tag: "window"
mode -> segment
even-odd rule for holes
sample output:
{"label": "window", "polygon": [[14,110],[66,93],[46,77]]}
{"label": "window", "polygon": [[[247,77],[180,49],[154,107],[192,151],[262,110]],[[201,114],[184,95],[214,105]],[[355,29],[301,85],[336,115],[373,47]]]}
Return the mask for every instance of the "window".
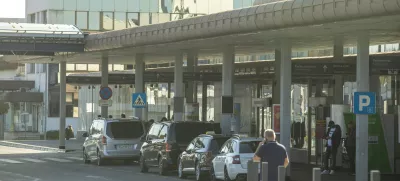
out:
{"label": "window", "polygon": [[87,64],[76,64],[76,66],[75,66],[77,71],[87,71]]}
{"label": "window", "polygon": [[100,12],[89,12],[89,30],[99,30],[100,28]]}
{"label": "window", "polygon": [[150,7],[149,12],[159,12],[159,6],[160,8],[159,4],[159,0],[147,0],[149,1],[149,5]]}
{"label": "window", "polygon": [[87,29],[89,29],[88,24],[88,12],[76,12],[76,24],[78,28],[86,30]]}
{"label": "window", "polygon": [[127,28],[135,27],[140,26],[139,19],[139,14],[137,13],[128,13],[127,16]]}
{"label": "window", "polygon": [[75,11],[64,11],[63,14],[64,12],[63,20],[63,24],[75,24],[75,19],[76,21],[75,13],[76,15]]}
{"label": "window", "polygon": [[119,139],[127,139],[138,138],[142,136],[145,133],[144,130],[142,123],[138,121],[132,121],[128,122],[112,122],[107,124],[107,127],[106,134],[112,138]]}
{"label": "window", "polygon": [[135,12],[139,12],[140,10],[140,1],[142,0],[128,0],[128,11]]}
{"label": "window", "polygon": [[159,139],[163,139],[161,136],[164,136],[164,138],[167,136],[168,128],[168,126],[164,125],[161,130],[159,134]]}
{"label": "window", "polygon": [[43,24],[47,24],[47,11],[42,11],[42,16],[41,14],[42,18],[41,23]]}
{"label": "window", "polygon": [[237,148],[237,141],[232,141],[232,142],[228,148],[229,150],[228,149],[229,153],[234,153],[235,151],[236,146]]}
{"label": "window", "polygon": [[88,71],[99,71],[99,66],[100,68],[99,64],[88,64]]}
{"label": "window", "polygon": [[174,0],[161,0],[161,5],[160,3],[161,9],[161,11],[164,13],[171,13],[173,12],[173,8],[172,7],[173,3],[172,1]]}
{"label": "window", "polygon": [[150,1],[148,0],[140,0],[140,12],[150,12]]}
{"label": "window", "polygon": [[260,142],[258,141],[252,141],[250,142],[241,142],[240,145],[239,149],[239,153],[254,153],[256,150]]}
{"label": "window", "polygon": [[36,16],[34,12],[33,14],[28,15],[30,16],[30,23],[36,23]]}
{"label": "window", "polygon": [[66,70],[69,71],[74,71],[75,69],[75,64],[67,64],[66,66]]}
{"label": "window", "polygon": [[115,30],[124,29],[125,29],[127,25],[126,20],[127,16],[126,18],[127,15],[125,14],[127,13],[115,12],[115,19],[114,24]]}
{"label": "window", "polygon": [[120,64],[114,64],[113,67],[114,72],[115,71],[119,71],[124,70],[124,65]]}
{"label": "window", "polygon": [[149,138],[153,139],[157,138],[160,132],[160,130],[162,126],[163,125],[157,124],[153,124],[153,125],[150,130],[148,134]]}
{"label": "window", "polygon": [[114,28],[114,13],[112,12],[102,12],[101,15],[101,24],[102,30],[107,30],[105,31],[113,30]]}
{"label": "window", "polygon": [[209,150],[212,151],[213,154],[217,154],[221,147],[228,139],[229,138],[215,138],[217,139],[212,139],[210,143]]}
{"label": "window", "polygon": [[232,141],[230,140],[228,140],[222,147],[220,151],[220,153],[228,153],[228,152],[229,148],[228,150],[229,144],[230,146]]}
{"label": "window", "polygon": [[208,141],[203,138],[198,138],[194,144],[195,144],[195,148],[198,149],[206,148],[205,147],[204,141]]}
{"label": "window", "polygon": [[189,150],[193,150],[195,148],[194,143],[197,139],[197,138],[191,142],[186,149],[188,151]]}

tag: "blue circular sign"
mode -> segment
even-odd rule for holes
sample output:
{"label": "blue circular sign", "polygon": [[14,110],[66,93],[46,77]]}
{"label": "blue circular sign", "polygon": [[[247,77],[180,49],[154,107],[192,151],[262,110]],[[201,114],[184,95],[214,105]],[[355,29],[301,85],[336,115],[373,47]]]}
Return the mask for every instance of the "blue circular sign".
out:
{"label": "blue circular sign", "polygon": [[102,87],[99,92],[100,96],[102,100],[107,100],[111,98],[113,93],[111,88],[109,87]]}

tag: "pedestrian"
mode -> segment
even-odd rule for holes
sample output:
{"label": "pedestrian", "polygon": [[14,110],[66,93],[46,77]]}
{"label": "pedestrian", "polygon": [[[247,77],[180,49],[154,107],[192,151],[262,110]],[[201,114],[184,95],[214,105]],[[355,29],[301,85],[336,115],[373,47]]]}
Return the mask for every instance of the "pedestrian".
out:
{"label": "pedestrian", "polygon": [[278,179],[278,167],[281,166],[287,167],[289,163],[289,160],[286,149],[283,145],[276,142],[276,137],[275,132],[271,129],[267,129],[264,133],[264,141],[261,143],[262,145],[257,151],[254,156],[253,160],[256,162],[267,162],[268,164],[268,181],[277,181]]}
{"label": "pedestrian", "polygon": [[[325,139],[327,140],[325,157],[324,160],[324,171],[320,174],[334,174],[334,171],[336,167],[336,160],[338,147],[340,146],[341,140],[341,134],[340,127],[336,125],[335,125],[334,121],[330,121],[328,124],[328,128]],[[331,158],[331,165],[329,168],[329,160]]]}
{"label": "pedestrian", "polygon": [[123,114],[121,114],[121,118],[126,118],[126,116],[123,112]]}
{"label": "pedestrian", "polygon": [[68,126],[65,130],[65,134],[66,140],[69,140],[70,138],[74,138],[74,134],[73,130],[72,125],[68,125]]}
{"label": "pedestrian", "polygon": [[112,119],[114,117],[111,115],[109,115],[109,119]]}
{"label": "pedestrian", "polygon": [[355,169],[356,145],[356,130],[354,125],[353,122],[349,122],[348,127],[347,137],[345,145],[346,147],[347,154],[349,158],[350,170],[350,175],[355,175]]}

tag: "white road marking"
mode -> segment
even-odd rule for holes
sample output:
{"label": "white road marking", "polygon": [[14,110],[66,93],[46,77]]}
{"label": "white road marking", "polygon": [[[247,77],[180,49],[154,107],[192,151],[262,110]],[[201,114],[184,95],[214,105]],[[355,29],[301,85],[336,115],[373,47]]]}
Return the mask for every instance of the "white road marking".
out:
{"label": "white road marking", "polygon": [[24,162],[21,162],[13,160],[7,159],[0,159],[0,162],[3,162],[17,164],[22,163]]}
{"label": "white road marking", "polygon": [[27,158],[20,158],[20,160],[22,160],[36,163],[45,163],[46,161],[41,160],[37,159]]}
{"label": "white road marking", "polygon": [[64,159],[52,158],[44,158],[44,159],[53,161],[66,163],[67,162],[72,162],[72,161]]}
{"label": "white road marking", "polygon": [[66,157],[66,158],[74,160],[79,160],[80,161],[84,159],[77,157]]}

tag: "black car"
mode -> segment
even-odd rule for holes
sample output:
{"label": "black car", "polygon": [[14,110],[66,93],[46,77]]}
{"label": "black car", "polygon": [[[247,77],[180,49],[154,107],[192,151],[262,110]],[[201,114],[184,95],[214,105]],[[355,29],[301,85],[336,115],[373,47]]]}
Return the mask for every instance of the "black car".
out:
{"label": "black car", "polygon": [[168,121],[166,122],[155,122],[151,127],[146,137],[144,137],[142,141],[144,142],[141,148],[140,157],[140,166],[141,172],[147,172],[150,167],[158,167],[160,175],[165,175],[166,171],[176,170],[177,166],[177,161],[179,156],[187,147],[191,141],[199,135],[205,133],[209,131],[213,131],[220,134],[221,130],[219,124],[214,123],[202,122],[172,122]]}
{"label": "black car", "polygon": [[188,175],[195,175],[197,181],[210,180],[209,175],[212,165],[212,161],[219,152],[220,148],[230,137],[212,133],[210,134],[204,134],[200,135],[194,139],[190,143],[186,149],[180,156],[178,162],[178,170],[179,178],[184,178]]}

